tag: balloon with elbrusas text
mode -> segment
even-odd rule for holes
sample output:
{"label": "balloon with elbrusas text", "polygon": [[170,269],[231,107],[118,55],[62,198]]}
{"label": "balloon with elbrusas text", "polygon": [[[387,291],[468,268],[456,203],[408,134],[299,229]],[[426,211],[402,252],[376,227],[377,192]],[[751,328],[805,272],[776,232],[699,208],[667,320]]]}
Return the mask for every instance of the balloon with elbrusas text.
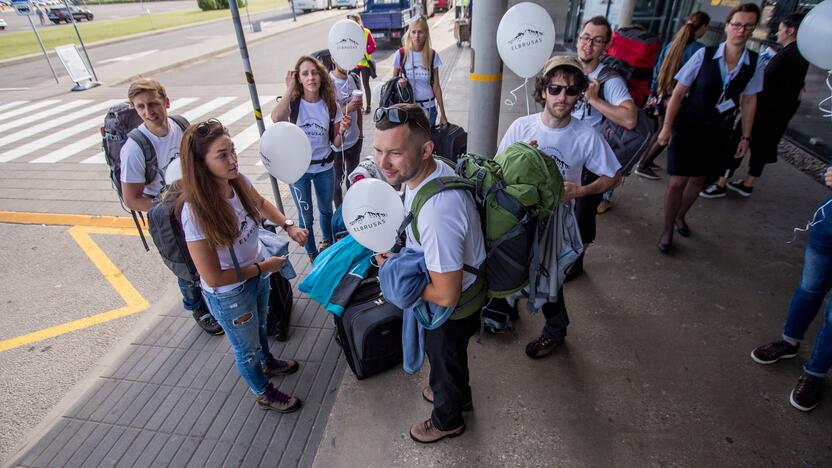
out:
{"label": "balloon with elbrusas text", "polygon": [[395,189],[387,183],[378,179],[363,179],[354,184],[347,192],[344,198],[342,210],[343,217],[347,230],[359,244],[377,253],[389,252],[394,246],[397,239],[397,232],[405,216],[405,210],[401,199]]}
{"label": "balloon with elbrusas text", "polygon": [[550,15],[544,8],[537,4],[525,2],[514,6],[505,13],[498,26],[496,39],[499,54],[504,63],[515,73],[523,78],[531,78],[541,71],[543,66],[552,53],[555,42],[555,29]]}
{"label": "balloon with elbrusas text", "polygon": [[305,174],[311,162],[312,150],[311,145],[307,136],[302,129],[289,122],[279,122],[265,130],[260,141],[260,156],[264,166],[269,173],[276,178],[288,184],[293,184]]}

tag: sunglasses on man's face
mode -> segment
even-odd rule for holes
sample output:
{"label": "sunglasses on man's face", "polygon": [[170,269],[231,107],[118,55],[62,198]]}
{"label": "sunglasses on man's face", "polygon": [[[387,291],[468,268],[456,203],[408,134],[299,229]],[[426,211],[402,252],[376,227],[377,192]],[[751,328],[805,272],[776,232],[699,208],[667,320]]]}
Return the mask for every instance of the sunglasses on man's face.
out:
{"label": "sunglasses on man's face", "polygon": [[398,108],[394,108],[378,107],[374,114],[374,122],[378,123],[386,117],[392,124],[406,124],[412,119],[415,124],[429,133],[431,132],[416,119],[412,117],[410,113],[406,110]]}
{"label": "sunglasses on man's face", "polygon": [[572,85],[566,86],[550,84],[546,88],[546,90],[549,95],[556,96],[565,90],[567,96],[576,96],[580,94],[581,90],[578,86]]}

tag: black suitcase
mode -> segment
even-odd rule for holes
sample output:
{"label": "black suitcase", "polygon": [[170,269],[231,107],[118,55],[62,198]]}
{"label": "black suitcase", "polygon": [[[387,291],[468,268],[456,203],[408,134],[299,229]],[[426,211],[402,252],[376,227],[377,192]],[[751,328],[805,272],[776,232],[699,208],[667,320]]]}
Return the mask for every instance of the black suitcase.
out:
{"label": "black suitcase", "polygon": [[291,311],[293,306],[293,293],[291,283],[278,272],[274,272],[269,278],[271,288],[269,298],[269,308],[267,318],[267,334],[271,336],[274,335],[277,341],[285,342],[288,338]]}
{"label": "black suitcase", "polygon": [[372,277],[363,281],[351,298],[350,303],[341,316],[333,316],[337,333],[336,337],[344,352],[348,363],[357,379],[361,380],[393,367],[402,362],[402,310],[384,300],[377,277]]}
{"label": "black suitcase", "polygon": [[461,127],[450,123],[443,127],[441,126],[434,127],[431,131],[431,139],[434,144],[434,154],[444,157],[453,161],[457,161],[458,156],[467,153],[467,132]]}

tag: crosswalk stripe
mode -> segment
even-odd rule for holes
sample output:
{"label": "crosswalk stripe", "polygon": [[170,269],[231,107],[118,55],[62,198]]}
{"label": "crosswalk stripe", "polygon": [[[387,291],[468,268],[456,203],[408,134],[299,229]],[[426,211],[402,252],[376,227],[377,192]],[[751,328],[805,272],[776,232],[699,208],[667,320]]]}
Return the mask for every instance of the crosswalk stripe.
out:
{"label": "crosswalk stripe", "polygon": [[195,121],[204,115],[236,99],[235,97],[218,97],[181,115],[193,123]]}
{"label": "crosswalk stripe", "polygon": [[[45,122],[17,131],[17,132],[0,138],[0,148],[5,145],[31,136],[47,130],[53,130],[62,122],[70,122],[76,119],[102,110],[121,100],[117,99],[107,101],[98,103],[84,108],[75,112],[61,116],[58,116]],[[98,120],[103,121],[103,115]]]}
{"label": "crosswalk stripe", "polygon": [[[87,149],[95,145],[100,145],[102,140],[100,132],[95,133],[50,153],[30,161],[30,163],[52,163],[61,161]],[[222,104],[217,104],[213,101],[224,100],[225,103],[235,98],[218,98],[214,100],[190,111],[186,112],[183,116],[190,120],[192,116],[199,117],[202,113],[201,108],[207,109],[206,112]],[[196,98],[180,98],[172,102],[169,111],[171,112],[182,106],[195,102]],[[103,163],[104,162],[103,151],[93,156]],[[209,108],[209,103],[213,106]]]}
{"label": "crosswalk stripe", "polygon": [[55,107],[8,122],[0,125],[0,132],[3,132],[33,122],[44,120],[48,118],[53,118],[60,117],[60,113],[89,103],[94,101],[86,99],[81,99],[69,102],[68,102]]}
{"label": "crosswalk stripe", "polygon": [[[34,151],[66,138],[90,129],[103,122],[102,116],[97,116],[56,132],[50,133],[46,136],[0,154],[0,163],[10,161],[26,155]],[[115,99],[100,103],[87,109],[88,113],[96,112],[102,108],[108,108],[122,99]]]}
{"label": "crosswalk stripe", "polygon": [[0,104],[0,111],[5,111],[5,110],[13,108],[13,107],[27,103],[28,101],[12,101],[4,104]]}
{"label": "crosswalk stripe", "polygon": [[[238,155],[240,154],[253,144],[259,141],[260,137],[258,125],[255,123],[236,135],[233,139],[236,151]],[[273,125],[270,118],[264,119],[265,128],[268,128]]]}
{"label": "crosswalk stripe", "polygon": [[60,102],[59,100],[46,100],[33,103],[26,106],[17,108],[5,113],[0,114],[0,120],[4,120],[29,112]]}
{"label": "crosswalk stripe", "polygon": [[[253,113],[250,101],[245,102],[240,104],[216,118],[225,126],[228,127],[243,117],[250,115]],[[102,151],[80,162],[83,164],[105,164],[106,162]],[[276,96],[261,96],[260,98],[261,102],[268,102],[274,99]]]}

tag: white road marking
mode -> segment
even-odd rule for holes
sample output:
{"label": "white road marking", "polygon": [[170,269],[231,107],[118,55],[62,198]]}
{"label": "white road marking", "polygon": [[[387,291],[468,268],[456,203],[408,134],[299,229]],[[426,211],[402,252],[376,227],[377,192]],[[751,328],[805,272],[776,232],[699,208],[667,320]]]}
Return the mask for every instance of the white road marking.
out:
{"label": "white road marking", "polygon": [[93,102],[92,100],[84,99],[79,99],[33,114],[28,115],[0,125],[0,133],[13,129],[26,124],[50,118],[51,119],[60,118],[60,113],[70,109],[84,105]]}
{"label": "white road marking", "polygon": [[13,107],[27,103],[28,101],[12,101],[4,104],[0,104],[0,111],[4,111]]}
{"label": "white road marking", "polygon": [[119,62],[124,62],[132,60],[151,55],[159,51],[159,49],[152,49],[154,50],[145,51],[104,60],[98,61],[97,64],[103,64]]}
{"label": "white road marking", "polygon": [[61,101],[55,100],[43,100],[45,101],[40,101],[30,104],[27,106],[22,107],[0,114],[0,120],[4,120],[13,117],[45,107],[59,102]]}

